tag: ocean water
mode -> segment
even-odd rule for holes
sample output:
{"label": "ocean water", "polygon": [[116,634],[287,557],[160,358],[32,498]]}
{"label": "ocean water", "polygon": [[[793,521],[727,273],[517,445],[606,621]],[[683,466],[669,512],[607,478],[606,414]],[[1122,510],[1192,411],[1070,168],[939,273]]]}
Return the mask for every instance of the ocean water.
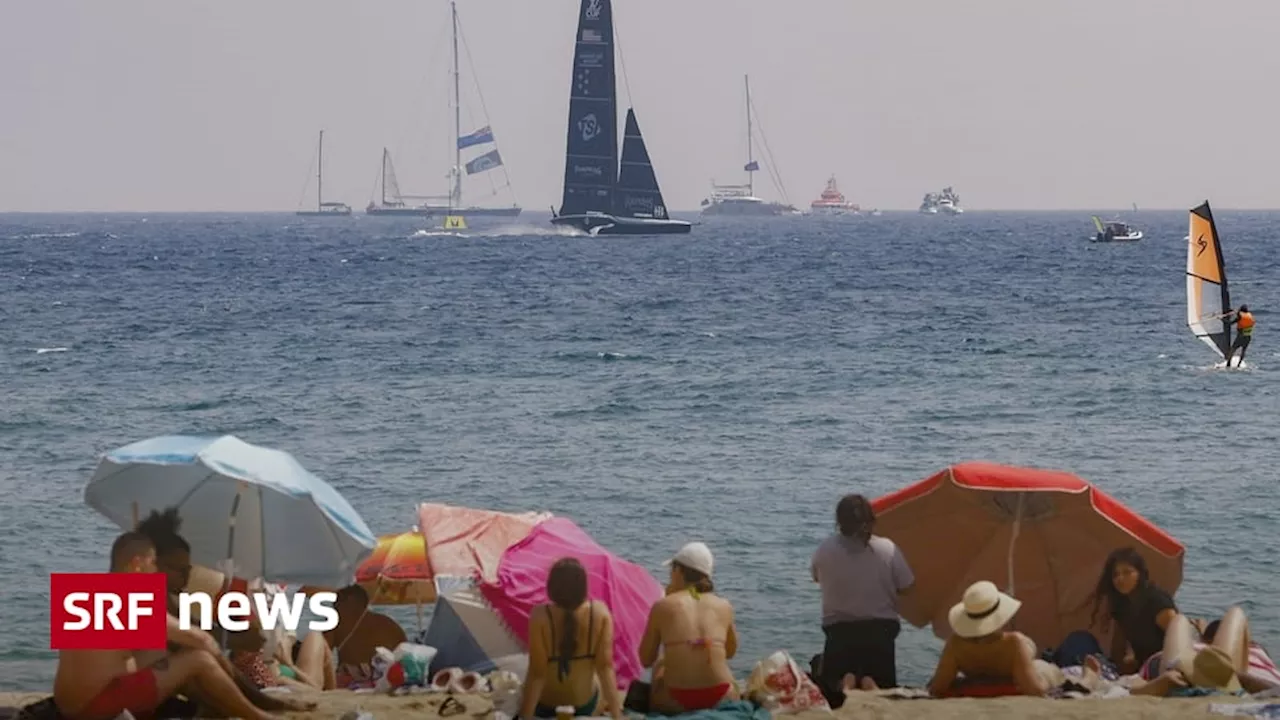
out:
{"label": "ocean water", "polygon": [[[414,522],[414,503],[432,501],[513,510],[546,509],[571,517],[603,544],[664,578],[660,563],[688,539],[703,539],[717,552],[717,585],[737,607],[742,641],[737,670],[781,647],[803,662],[821,647],[818,590],[808,579],[808,557],[833,526],[834,502],[845,492],[879,495],[969,458],[1068,469],[1090,479],[1179,538],[1189,548],[1179,602],[1188,611],[1210,615],[1242,602],[1262,642],[1280,641],[1275,595],[1280,348],[1269,325],[1277,302],[1276,213],[1217,212],[1235,298],[1253,305],[1259,322],[1248,371],[1224,373],[1184,325],[1184,211],[1142,211],[1135,216],[1147,239],[1134,244],[1092,245],[1089,213],[971,213],[958,217],[790,218],[705,224],[686,237],[597,239],[553,234],[542,216],[462,237],[416,233],[414,222],[386,219],[315,220],[283,215],[0,215],[0,588],[0,689],[47,687],[54,667],[47,636],[48,572],[101,569],[114,528],[82,503],[82,490],[100,453],[138,439],[166,433],[234,433],[249,441],[285,448],[344,493],[377,533],[405,530]],[[908,629],[900,641],[900,673],[906,681],[924,682],[941,644],[926,630]]]}

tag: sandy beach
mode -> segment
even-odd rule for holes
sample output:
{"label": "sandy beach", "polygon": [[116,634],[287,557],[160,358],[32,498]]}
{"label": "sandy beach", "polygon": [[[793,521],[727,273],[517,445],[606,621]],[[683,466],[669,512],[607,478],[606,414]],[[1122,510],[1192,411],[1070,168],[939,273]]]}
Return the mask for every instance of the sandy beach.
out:
{"label": "sandy beach", "polygon": [[[876,718],[880,720],[961,720],[978,716],[986,720],[1014,719],[1095,720],[1155,718],[1166,720],[1214,717],[1207,710],[1212,702],[1231,702],[1224,698],[1165,699],[1155,698],[1087,699],[1054,700],[1030,698],[920,700],[889,699],[872,694],[852,694],[835,716],[843,718]],[[357,694],[346,690],[314,694],[320,705],[314,712],[288,715],[299,720],[334,720],[347,711],[358,707],[373,714],[375,720],[405,720],[433,716],[444,696],[427,694],[394,697],[382,694]],[[459,700],[468,708],[466,713],[453,716],[461,719],[491,717],[494,707],[485,695],[460,695]],[[21,706],[46,697],[48,693],[0,693],[0,706]],[[810,711],[788,716],[800,720],[818,720],[832,715],[821,711]]]}

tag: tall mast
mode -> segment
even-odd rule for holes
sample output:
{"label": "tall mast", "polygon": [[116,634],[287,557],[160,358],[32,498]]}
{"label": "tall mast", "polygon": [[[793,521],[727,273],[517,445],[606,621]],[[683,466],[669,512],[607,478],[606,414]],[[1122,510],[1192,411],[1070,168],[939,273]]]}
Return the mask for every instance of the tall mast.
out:
{"label": "tall mast", "polygon": [[[747,130],[748,162],[747,167],[750,167],[753,160],[752,131],[751,103],[750,98],[749,77],[744,75],[744,81],[746,102]],[[753,171],[748,169],[748,182],[749,194],[754,196],[753,183]]]}
{"label": "tall mast", "polygon": [[386,174],[386,169],[388,150],[384,147],[381,166],[381,204],[386,207],[386,190],[385,186]]}
{"label": "tall mast", "polygon": [[454,165],[455,183],[451,193],[451,203],[456,202],[460,207],[461,203],[461,151],[458,145],[458,139],[461,135],[460,116],[460,75],[458,45],[458,18],[456,8],[456,2],[451,2],[452,40],[454,92],[455,128],[453,139],[455,150],[455,161]]}
{"label": "tall mast", "polygon": [[322,185],[323,163],[323,139],[324,131],[320,129],[319,136],[319,145],[317,169],[317,210],[320,210],[322,206]]}

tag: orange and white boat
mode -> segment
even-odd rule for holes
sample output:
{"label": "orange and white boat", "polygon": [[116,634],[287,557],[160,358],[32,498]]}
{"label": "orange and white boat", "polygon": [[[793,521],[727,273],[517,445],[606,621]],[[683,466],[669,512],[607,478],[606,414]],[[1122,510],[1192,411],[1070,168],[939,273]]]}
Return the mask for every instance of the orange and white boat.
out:
{"label": "orange and white boat", "polygon": [[828,180],[825,189],[817,200],[813,201],[810,206],[812,212],[818,214],[857,214],[860,209],[856,203],[848,202],[846,198],[838,189],[834,174]]}

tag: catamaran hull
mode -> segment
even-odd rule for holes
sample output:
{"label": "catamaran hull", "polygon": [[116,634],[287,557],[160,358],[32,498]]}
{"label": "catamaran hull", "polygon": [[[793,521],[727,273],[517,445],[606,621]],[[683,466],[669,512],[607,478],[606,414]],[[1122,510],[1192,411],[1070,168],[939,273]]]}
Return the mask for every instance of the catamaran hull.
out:
{"label": "catamaran hull", "polygon": [[686,221],[620,217],[601,214],[580,214],[578,215],[561,215],[551,218],[552,225],[571,227],[592,235],[653,235],[686,234],[691,231],[692,224]]}
{"label": "catamaran hull", "polygon": [[458,215],[468,218],[513,218],[521,215],[522,209],[518,207],[502,208],[491,208],[479,207],[450,209],[444,206],[437,208],[433,207],[421,208],[383,208],[375,207],[366,209],[366,214],[381,216],[431,217],[435,216]]}
{"label": "catamaran hull", "polygon": [[348,217],[352,215],[352,213],[349,209],[345,211],[297,211],[295,216],[306,217]]}
{"label": "catamaran hull", "polygon": [[1092,239],[1093,242],[1132,242],[1140,240],[1145,236],[1141,231],[1140,231],[1129,235],[1117,236],[1107,236],[1101,233],[1096,234]]}

